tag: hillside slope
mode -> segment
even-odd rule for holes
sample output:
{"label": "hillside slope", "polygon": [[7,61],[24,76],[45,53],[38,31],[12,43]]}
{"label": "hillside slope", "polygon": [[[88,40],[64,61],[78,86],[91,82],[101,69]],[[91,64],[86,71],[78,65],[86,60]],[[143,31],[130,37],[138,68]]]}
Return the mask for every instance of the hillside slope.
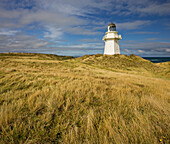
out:
{"label": "hillside slope", "polygon": [[109,56],[98,55],[86,56],[78,58],[68,57],[62,57],[53,55],[37,54],[21,54],[7,53],[5,54],[0,54],[0,139],[0,143],[78,143],[154,143],[169,143],[170,103],[169,99],[170,93],[170,85],[169,74],[170,66],[169,62],[158,64],[154,64],[148,61],[134,55],[128,56],[121,55]]}
{"label": "hillside slope", "polygon": [[170,73],[170,66],[167,64],[170,64],[170,62],[166,62],[166,65],[167,66],[162,66],[165,65],[164,63],[159,64],[155,64],[138,56],[132,55],[129,56],[125,55],[116,55],[112,56],[106,55],[96,54],[98,55],[90,55],[92,56],[86,55],[84,56],[79,58],[82,62],[87,64],[89,65],[96,66],[103,69],[106,69],[119,72],[128,73],[137,73],[146,75],[151,74],[152,76],[154,75],[160,77],[158,76],[162,76],[169,77]]}

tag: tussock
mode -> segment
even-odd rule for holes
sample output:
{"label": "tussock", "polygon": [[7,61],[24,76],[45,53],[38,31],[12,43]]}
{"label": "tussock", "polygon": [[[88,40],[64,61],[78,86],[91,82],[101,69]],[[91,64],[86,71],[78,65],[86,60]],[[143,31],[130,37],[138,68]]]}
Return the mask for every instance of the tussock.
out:
{"label": "tussock", "polygon": [[98,55],[86,56],[79,58],[65,57],[61,57],[53,55],[35,54],[16,54],[10,53],[8,54],[0,54],[0,139],[0,143],[119,143],[159,143],[160,139],[164,143],[169,143],[169,133],[170,129],[169,124],[170,106],[169,108],[170,83],[168,75],[169,73],[169,63],[155,64],[133,55],[129,56],[122,55],[108,56]]}

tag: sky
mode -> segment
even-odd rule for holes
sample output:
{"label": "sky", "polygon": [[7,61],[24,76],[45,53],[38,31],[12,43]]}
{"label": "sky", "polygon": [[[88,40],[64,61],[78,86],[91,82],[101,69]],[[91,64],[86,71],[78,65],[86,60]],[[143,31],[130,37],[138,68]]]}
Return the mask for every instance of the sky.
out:
{"label": "sky", "polygon": [[39,53],[73,56],[81,56],[91,54],[103,54],[104,50],[104,42],[102,39],[105,34],[108,25],[111,21],[116,24],[118,33],[122,35],[122,40],[119,41],[121,54],[133,54],[145,57],[170,57],[170,0],[0,0],[0,53],[5,52],[16,52]]}

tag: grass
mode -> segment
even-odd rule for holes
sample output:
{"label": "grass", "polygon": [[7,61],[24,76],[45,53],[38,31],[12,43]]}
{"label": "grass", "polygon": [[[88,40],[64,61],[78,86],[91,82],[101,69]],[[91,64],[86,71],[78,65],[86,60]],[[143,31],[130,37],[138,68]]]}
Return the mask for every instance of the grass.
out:
{"label": "grass", "polygon": [[39,143],[112,143],[120,144],[131,143],[170,143],[169,133],[170,129],[169,124],[170,107],[169,103],[170,89],[169,72],[170,66],[169,62],[159,64],[155,64],[134,55],[129,56],[121,55],[110,56],[96,55],[86,56],[78,58],[54,56],[56,55],[34,54],[5,53],[0,55],[0,143],[26,143],[30,144]]}

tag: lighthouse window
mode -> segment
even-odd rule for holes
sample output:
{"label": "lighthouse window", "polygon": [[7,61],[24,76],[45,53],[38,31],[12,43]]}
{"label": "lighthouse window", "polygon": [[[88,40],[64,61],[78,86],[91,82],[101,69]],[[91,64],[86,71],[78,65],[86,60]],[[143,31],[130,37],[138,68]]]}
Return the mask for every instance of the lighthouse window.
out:
{"label": "lighthouse window", "polygon": [[116,27],[114,26],[110,26],[110,31],[116,31]]}

